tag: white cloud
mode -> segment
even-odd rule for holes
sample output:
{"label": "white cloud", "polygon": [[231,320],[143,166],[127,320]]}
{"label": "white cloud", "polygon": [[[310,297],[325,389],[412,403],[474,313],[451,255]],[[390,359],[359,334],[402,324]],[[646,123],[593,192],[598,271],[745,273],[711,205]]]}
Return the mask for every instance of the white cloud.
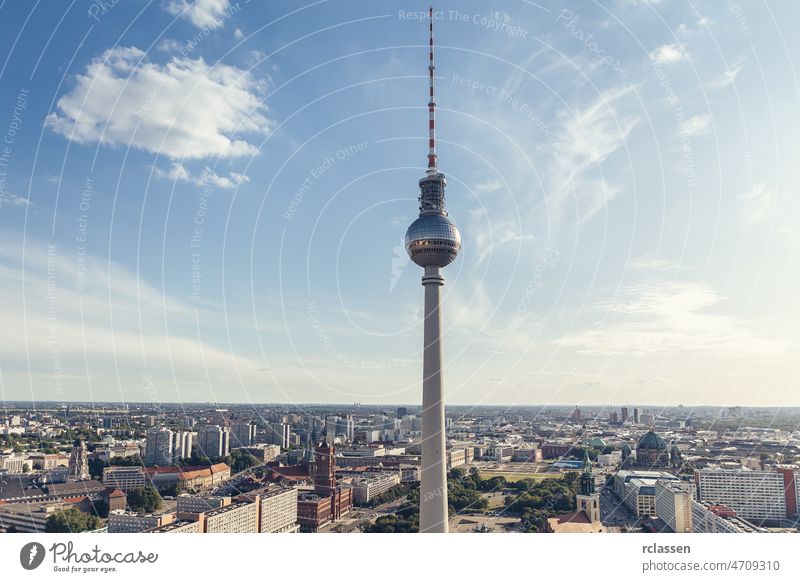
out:
{"label": "white cloud", "polygon": [[203,59],[174,58],[164,65],[149,62],[141,50],[134,47],[119,47],[107,51],[99,58],[93,60],[83,75],[77,75],[75,87],[57,101],[58,113],[51,113],[45,122],[53,131],[79,143],[100,143],[108,145],[128,145],[175,159],[217,156],[223,158],[257,154],[256,146],[238,137],[239,133],[267,133],[273,124],[265,115],[267,109],[260,99],[263,87],[251,74],[236,67],[219,64],[212,66],[205,63]]}
{"label": "white cloud", "polygon": [[244,37],[244,33],[240,30],[242,29],[237,28],[236,30],[235,28],[234,35],[235,39],[240,40]]}
{"label": "white cloud", "polygon": [[741,355],[767,356],[777,354],[786,344],[762,337],[751,321],[718,313],[724,298],[708,285],[700,283],[675,283],[638,284],[624,289],[618,298],[597,304],[597,308],[605,318],[588,329],[578,331],[556,341],[559,345],[577,348],[579,352],[597,355],[663,354],[677,352],[702,352],[720,356]]}
{"label": "white cloud", "polygon": [[672,64],[683,60],[688,56],[681,44],[675,44],[666,44],[659,47],[649,54],[650,59],[657,64]]}
{"label": "white cloud", "polygon": [[157,50],[169,53],[173,52],[177,52],[182,49],[184,45],[177,41],[173,39],[165,38],[156,46]]}
{"label": "white cloud", "polygon": [[32,204],[28,198],[12,194],[0,194],[0,207],[6,204],[10,204],[14,206],[27,206]]}
{"label": "white cloud", "polygon": [[232,172],[227,176],[220,176],[206,166],[200,174],[192,174],[181,162],[173,162],[168,170],[164,170],[160,168],[155,168],[155,173],[158,177],[170,180],[187,182],[195,184],[201,187],[209,184],[224,189],[228,189],[233,188],[243,183],[249,182],[249,177],[240,173]]}
{"label": "white cloud", "polygon": [[481,182],[475,185],[473,189],[474,193],[479,196],[485,194],[492,193],[502,189],[504,185],[502,181],[498,180],[486,180],[488,181]]}
{"label": "white cloud", "polygon": [[680,131],[681,135],[692,137],[697,137],[709,134],[711,131],[711,117],[707,113],[702,115],[696,115],[684,120],[681,124]]}
{"label": "white cloud", "polygon": [[768,188],[764,183],[758,183],[753,185],[749,191],[742,195],[743,207],[743,222],[750,226],[760,224],[766,221],[770,212],[774,206],[776,197],[773,191]]}
{"label": "white cloud", "polygon": [[169,13],[175,16],[179,16],[189,21],[198,28],[205,28],[214,29],[220,27],[224,23],[226,16],[226,12],[230,7],[230,0],[169,0],[163,4],[163,8]]}
{"label": "white cloud", "polygon": [[677,268],[679,264],[673,261],[662,259],[660,259],[648,254],[636,259],[632,260],[628,263],[628,267],[636,270],[659,271],[668,270]]}

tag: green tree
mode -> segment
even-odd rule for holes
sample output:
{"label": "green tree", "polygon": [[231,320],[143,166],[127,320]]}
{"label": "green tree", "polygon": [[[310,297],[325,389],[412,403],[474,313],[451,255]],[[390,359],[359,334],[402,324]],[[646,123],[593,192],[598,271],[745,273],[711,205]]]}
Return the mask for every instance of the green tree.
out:
{"label": "green tree", "polygon": [[151,513],[161,508],[162,504],[162,499],[158,492],[150,485],[132,490],[127,494],[127,503],[131,510],[142,513]]}
{"label": "green tree", "polygon": [[234,450],[230,455],[228,464],[229,464],[233,473],[237,473],[247,469],[261,464],[257,458],[251,454],[240,450]]}
{"label": "green tree", "polygon": [[93,458],[88,461],[88,465],[89,473],[91,477],[97,479],[101,479],[103,474],[103,469],[108,466],[108,463],[104,460],[100,458]]}
{"label": "green tree", "polygon": [[45,531],[49,533],[76,533],[100,529],[102,521],[96,516],[84,513],[74,507],[52,515],[47,520],[45,527]]}

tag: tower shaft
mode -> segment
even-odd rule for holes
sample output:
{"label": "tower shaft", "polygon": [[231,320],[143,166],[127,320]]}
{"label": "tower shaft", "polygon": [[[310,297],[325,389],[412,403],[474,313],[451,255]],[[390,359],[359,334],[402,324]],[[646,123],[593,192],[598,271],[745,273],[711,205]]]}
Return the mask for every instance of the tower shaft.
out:
{"label": "tower shaft", "polygon": [[420,532],[435,533],[448,533],[448,503],[446,474],[444,402],[443,393],[441,333],[440,290],[444,283],[439,266],[426,266],[422,282],[424,289],[424,313],[423,390],[422,432],[422,459],[420,493]]}

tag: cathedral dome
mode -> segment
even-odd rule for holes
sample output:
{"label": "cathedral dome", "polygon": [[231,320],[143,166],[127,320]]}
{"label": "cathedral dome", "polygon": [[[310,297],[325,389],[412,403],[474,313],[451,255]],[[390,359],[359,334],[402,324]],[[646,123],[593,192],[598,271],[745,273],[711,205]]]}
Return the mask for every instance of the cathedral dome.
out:
{"label": "cathedral dome", "polygon": [[667,450],[667,445],[663,439],[652,430],[650,430],[642,437],[637,445],[637,450]]}

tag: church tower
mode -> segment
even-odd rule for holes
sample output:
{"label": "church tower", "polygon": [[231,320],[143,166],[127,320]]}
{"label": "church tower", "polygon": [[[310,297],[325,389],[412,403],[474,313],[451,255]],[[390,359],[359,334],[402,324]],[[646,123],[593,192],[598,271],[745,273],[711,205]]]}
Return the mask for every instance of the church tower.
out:
{"label": "church tower", "polygon": [[580,478],[580,493],[576,496],[577,508],[578,511],[583,511],[592,523],[601,522],[600,509],[600,495],[596,492],[595,479],[592,470],[591,462],[588,455],[588,450],[584,449],[584,454],[583,469]]}

